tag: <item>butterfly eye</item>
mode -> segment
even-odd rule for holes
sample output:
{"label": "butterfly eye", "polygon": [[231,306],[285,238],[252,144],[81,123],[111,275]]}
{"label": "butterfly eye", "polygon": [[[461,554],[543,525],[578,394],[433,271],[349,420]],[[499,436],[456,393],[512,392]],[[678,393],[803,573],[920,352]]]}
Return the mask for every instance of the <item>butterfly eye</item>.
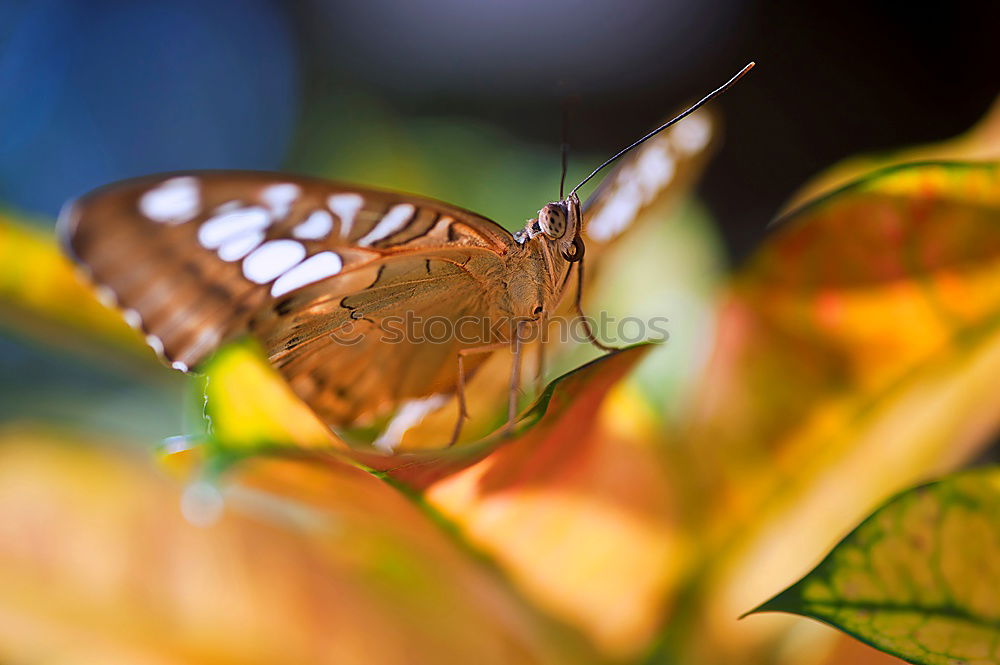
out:
{"label": "butterfly eye", "polygon": [[565,260],[571,263],[577,262],[583,259],[585,248],[584,242],[581,237],[577,236],[572,241],[568,248],[562,250],[562,255]]}
{"label": "butterfly eye", "polygon": [[538,316],[542,314],[544,310],[542,305],[537,305],[533,310],[533,312],[532,312],[534,316]]}
{"label": "butterfly eye", "polygon": [[550,203],[539,211],[538,223],[542,232],[547,236],[551,238],[560,238],[566,233],[567,223],[567,218],[565,209],[559,204]]}

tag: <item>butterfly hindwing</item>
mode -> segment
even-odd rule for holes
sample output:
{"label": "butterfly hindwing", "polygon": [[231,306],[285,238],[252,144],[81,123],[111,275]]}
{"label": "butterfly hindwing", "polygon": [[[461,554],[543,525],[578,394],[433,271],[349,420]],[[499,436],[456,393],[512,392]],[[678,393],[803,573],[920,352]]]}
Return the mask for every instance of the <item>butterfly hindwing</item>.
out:
{"label": "butterfly hindwing", "polygon": [[[498,275],[501,265],[496,255],[479,247],[437,249],[416,255],[389,256],[358,271],[357,276],[368,282],[365,286],[337,282],[307,286],[262,313],[250,323],[251,330],[264,344],[267,355],[293,388],[328,423],[352,423],[383,413],[391,406],[407,400],[452,393],[456,387],[456,355],[461,348],[479,347],[505,340],[504,329],[494,330],[488,325],[497,318],[493,301],[482,284]],[[470,374],[483,358],[473,355],[465,365]]]}

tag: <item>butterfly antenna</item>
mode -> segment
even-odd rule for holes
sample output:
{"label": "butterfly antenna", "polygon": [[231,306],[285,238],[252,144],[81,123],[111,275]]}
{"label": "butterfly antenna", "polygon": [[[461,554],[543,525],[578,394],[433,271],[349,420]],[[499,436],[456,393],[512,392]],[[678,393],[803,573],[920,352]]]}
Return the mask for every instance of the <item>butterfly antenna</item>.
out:
{"label": "butterfly antenna", "polygon": [[568,157],[568,144],[564,142],[561,145],[561,174],[559,192],[559,199],[562,200],[564,196],[564,188],[567,171]]}
{"label": "butterfly antenna", "polygon": [[561,130],[561,173],[559,191],[559,199],[562,200],[564,196],[564,189],[567,173],[568,163],[569,141],[568,137],[569,129],[569,99],[563,101],[562,109]]}
{"label": "butterfly antenna", "polygon": [[594,170],[571,191],[571,195],[595,176],[599,172],[631,150],[683,119],[728,89],[746,74],[755,66],[755,62],[750,62],[725,83],[670,120],[625,148],[603,163]]}

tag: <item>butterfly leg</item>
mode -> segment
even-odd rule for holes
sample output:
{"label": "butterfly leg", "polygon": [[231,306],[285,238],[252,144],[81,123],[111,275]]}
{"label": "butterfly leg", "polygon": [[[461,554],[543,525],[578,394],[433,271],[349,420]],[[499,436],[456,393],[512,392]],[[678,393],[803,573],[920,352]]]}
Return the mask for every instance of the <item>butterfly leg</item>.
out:
{"label": "butterfly leg", "polygon": [[540,338],[539,342],[536,373],[535,380],[535,393],[536,397],[541,394],[544,387],[546,355],[545,340]]}
{"label": "butterfly leg", "polygon": [[520,388],[520,384],[522,344],[521,335],[525,322],[523,321],[517,323],[511,344],[513,356],[512,363],[508,401],[508,418],[507,423],[504,429],[504,434],[509,435],[513,432],[517,411],[518,393]]}
{"label": "butterfly leg", "polygon": [[584,271],[583,260],[581,259],[576,263],[577,269],[577,288],[574,305],[576,313],[582,322],[585,334],[589,342],[603,351],[608,352],[618,350],[614,347],[611,347],[604,344],[596,337],[582,309],[582,298],[584,278]]}
{"label": "butterfly leg", "polygon": [[465,421],[469,416],[467,410],[467,404],[465,396],[465,379],[464,356],[496,351],[507,347],[506,342],[463,349],[458,350],[456,393],[458,405],[458,416],[452,436],[448,446],[453,446],[457,441],[460,435]]}
{"label": "butterfly leg", "polygon": [[457,441],[460,435],[464,422],[468,417],[467,406],[465,396],[464,350],[460,350],[457,359],[457,374],[456,391],[458,407],[458,414],[456,422],[448,447],[453,446]]}

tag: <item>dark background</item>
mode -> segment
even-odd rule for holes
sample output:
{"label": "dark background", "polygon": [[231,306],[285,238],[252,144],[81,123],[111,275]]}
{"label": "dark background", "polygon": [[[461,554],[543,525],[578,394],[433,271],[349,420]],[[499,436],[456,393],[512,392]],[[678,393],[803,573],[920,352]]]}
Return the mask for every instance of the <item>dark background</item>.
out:
{"label": "dark background", "polygon": [[[332,149],[315,143],[312,130],[323,125],[322,109],[335,109],[346,94],[364,93],[400,119],[455,116],[499,128],[519,140],[551,148],[554,180],[557,176],[561,100],[576,96],[570,133],[577,156],[610,154],[659,122],[663,116],[721,83],[747,61],[756,59],[759,68],[719,103],[726,116],[726,140],[699,189],[720,224],[732,255],[744,256],[783,201],[813,173],[852,154],[940,140],[962,132],[985,112],[998,89],[995,29],[1000,23],[999,3],[836,3],[632,0],[615,3],[519,0],[492,3],[457,0],[335,2],[318,0],[215,2],[180,0],[170,2],[14,0],[0,7],[0,200],[13,208],[52,217],[65,199],[108,181],[150,171],[206,167],[295,168],[312,152]],[[476,169],[476,154],[454,164],[456,171]],[[352,119],[334,114],[328,117],[349,125]],[[534,200],[523,203],[527,212],[541,204]]]}
{"label": "dark background", "polygon": [[[474,11],[462,15],[455,29],[471,33],[460,39],[435,30],[423,45],[429,50],[451,52],[458,60],[478,51],[472,44],[497,41],[495,63],[476,72],[471,65],[446,82],[402,81],[385,70],[364,75],[374,67],[355,52],[354,40],[336,30],[329,40],[315,30],[308,31],[318,52],[325,41],[335,41],[334,56],[312,71],[312,80],[320,87],[342,81],[374,91],[405,114],[458,114],[481,118],[528,139],[557,146],[561,98],[576,95],[571,125],[572,144],[593,153],[612,154],[674,109],[715,87],[750,59],[759,63],[753,74],[719,101],[726,117],[726,140],[699,189],[723,229],[730,251],[740,256],[756,244],[767,222],[790,193],[812,175],[836,161],[861,152],[885,150],[948,138],[966,130],[982,115],[1000,90],[996,41],[1000,3],[779,2],[691,2],[609,3],[623,18],[602,29],[599,11],[586,11],[586,29],[565,30],[548,12],[531,11],[499,28],[476,20]],[[407,29],[367,36],[383,49]],[[569,41],[583,62],[552,56],[551,49],[566,49]],[[568,14],[595,3],[560,3]],[[504,82],[491,87],[490,76]]]}

